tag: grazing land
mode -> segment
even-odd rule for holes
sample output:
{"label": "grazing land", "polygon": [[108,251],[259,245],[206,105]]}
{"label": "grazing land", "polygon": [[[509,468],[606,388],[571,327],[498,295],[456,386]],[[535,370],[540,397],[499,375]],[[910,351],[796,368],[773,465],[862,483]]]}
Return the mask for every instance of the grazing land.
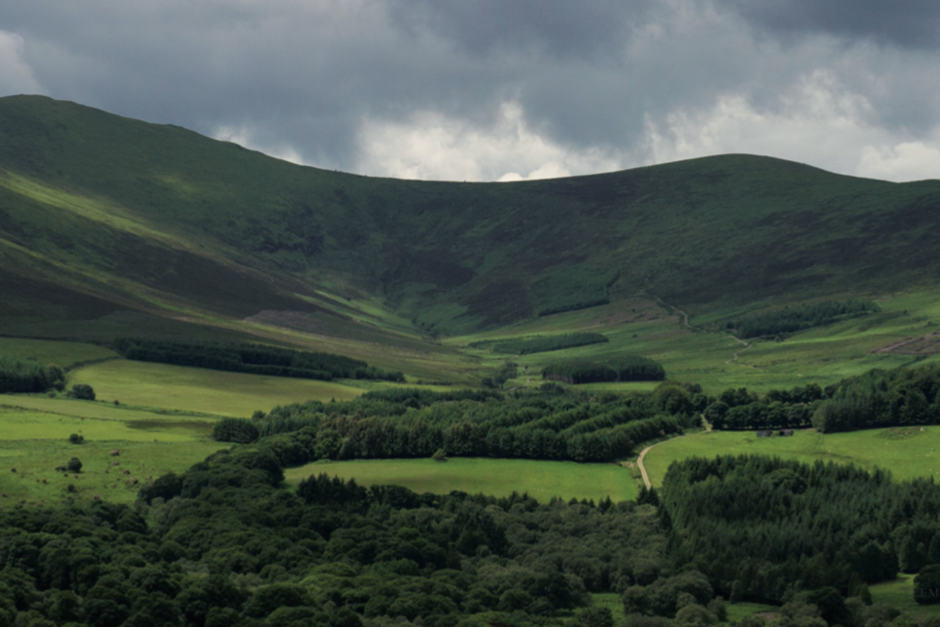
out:
{"label": "grazing land", "polygon": [[352,399],[361,394],[361,390],[341,383],[245,374],[155,363],[114,360],[79,368],[70,374],[69,384],[84,383],[93,386],[99,399],[137,406],[209,413],[228,416],[247,417],[257,410],[266,411],[275,405],[315,400],[323,401]]}
{"label": "grazing land", "polygon": [[[23,501],[52,505],[70,500],[90,501],[96,497],[113,502],[130,503],[145,483],[170,471],[180,472],[224,446],[208,437],[215,418],[203,415],[152,412],[115,406],[105,403],[23,395],[0,395],[0,482],[0,507]],[[82,462],[81,473],[65,473],[54,469],[66,465],[73,456]],[[68,440],[72,433],[83,437],[81,444],[73,444]]]}
{"label": "grazing land", "polygon": [[809,429],[795,431],[793,436],[758,437],[754,431],[720,431],[702,432],[681,436],[658,444],[649,451],[644,460],[652,485],[660,486],[670,463],[691,457],[714,457],[718,455],[761,454],[810,463],[817,461],[849,463],[868,469],[881,468],[889,471],[896,480],[929,477],[940,480],[940,425],[922,427],[895,427],[842,433],[822,434]]}
{"label": "grazing land", "polygon": [[508,496],[514,492],[528,495],[544,503],[555,497],[565,499],[586,499],[598,502],[608,497],[614,501],[635,499],[637,492],[637,483],[628,469],[615,464],[580,464],[573,462],[540,461],[513,459],[467,458],[452,458],[443,463],[430,459],[361,460],[332,462],[318,462],[287,470],[285,474],[288,480],[295,483],[311,475],[325,474],[354,480],[361,485],[390,484],[402,485],[418,492],[445,494],[455,490],[472,494],[481,493],[499,497]]}

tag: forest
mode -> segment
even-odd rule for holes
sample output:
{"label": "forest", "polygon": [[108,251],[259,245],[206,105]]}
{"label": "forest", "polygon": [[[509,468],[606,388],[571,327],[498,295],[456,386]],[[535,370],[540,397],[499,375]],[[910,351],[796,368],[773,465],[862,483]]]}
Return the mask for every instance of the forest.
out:
{"label": "forest", "polygon": [[870,472],[850,466],[820,462],[810,465],[770,458],[744,456],[685,460],[671,465],[660,493],[664,516],[668,516],[678,542],[674,547],[675,558],[705,573],[717,593],[732,601],[747,599],[781,604],[796,590],[832,588],[844,596],[867,597],[866,585],[895,578],[898,572],[916,572],[928,563],[940,562],[940,488],[931,479],[894,483],[885,471]]}
{"label": "forest", "polygon": [[52,624],[205,626],[386,625],[406,620],[425,625],[613,625],[610,609],[591,604],[591,592],[621,592],[628,625],[715,624],[727,613],[726,601],[755,600],[780,602],[780,624],[785,626],[839,624],[849,627],[887,625],[899,612],[872,603],[866,585],[889,578],[899,570],[933,572],[925,561],[940,559],[940,490],[931,480],[893,484],[888,476],[835,465],[809,465],[750,457],[691,460],[673,465],[660,492],[644,490],[636,502],[536,501],[524,495],[496,498],[455,493],[444,495],[419,494],[396,486],[363,486],[322,475],[308,477],[293,489],[283,483],[283,469],[262,441],[214,454],[181,475],[167,474],[144,486],[132,507],[98,502],[82,505],[4,509],[0,514],[0,623],[14,625]]}
{"label": "forest", "polygon": [[827,301],[809,304],[789,306],[776,310],[750,314],[726,322],[726,328],[734,330],[739,337],[746,338],[779,336],[814,327],[830,324],[839,320],[860,316],[880,311],[878,305],[871,301],[855,300]]}
{"label": "forest", "polygon": [[549,382],[536,390],[507,393],[475,390],[441,393],[419,390],[393,390],[368,393],[355,400],[341,403],[312,402],[275,408],[264,415],[258,414],[251,420],[232,419],[214,435],[224,441],[245,441],[240,434],[255,430],[259,436],[276,436],[262,442],[282,464],[297,465],[318,459],[393,458],[431,457],[439,450],[447,456],[477,456],[579,461],[610,461],[630,456],[638,444],[675,433],[698,423],[695,412],[706,400],[698,387],[664,383],[653,393],[594,395],[570,391]]}
{"label": "forest", "polygon": [[333,354],[308,352],[257,344],[224,344],[205,342],[185,342],[139,338],[119,338],[113,342],[114,349],[127,359],[275,376],[331,380],[335,378],[404,380],[402,372],[387,372],[369,365],[363,361]]}

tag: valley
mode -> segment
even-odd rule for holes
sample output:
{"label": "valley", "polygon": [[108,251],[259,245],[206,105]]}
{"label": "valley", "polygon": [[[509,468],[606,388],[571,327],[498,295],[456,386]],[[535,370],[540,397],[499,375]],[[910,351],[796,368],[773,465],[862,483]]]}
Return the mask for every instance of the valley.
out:
{"label": "valley", "polygon": [[[59,615],[109,625],[163,611],[143,600],[156,597],[181,624],[209,625],[208,607],[234,624],[320,624],[380,624],[396,618],[453,624],[586,624],[593,611],[620,620],[671,620],[692,605],[706,623],[749,621],[754,613],[816,611],[816,621],[878,626],[893,606],[915,622],[938,616],[938,605],[913,603],[914,574],[939,561],[940,305],[935,277],[940,273],[940,182],[892,183],[843,176],[771,157],[725,155],[606,174],[516,183],[441,183],[373,178],[297,166],[175,127],[153,125],[47,97],[0,97],[0,393],[0,623],[12,612],[50,614],[59,594],[82,599]],[[31,609],[8,608],[14,587],[35,589]],[[101,589],[127,579],[123,606]],[[643,486],[636,456],[652,444],[643,461],[653,489]],[[187,598],[208,584],[221,586],[203,602]],[[751,545],[749,556],[732,540],[734,526]],[[110,542],[134,558],[101,549]],[[814,508],[835,504],[816,522]],[[757,435],[793,429],[793,436]]]}

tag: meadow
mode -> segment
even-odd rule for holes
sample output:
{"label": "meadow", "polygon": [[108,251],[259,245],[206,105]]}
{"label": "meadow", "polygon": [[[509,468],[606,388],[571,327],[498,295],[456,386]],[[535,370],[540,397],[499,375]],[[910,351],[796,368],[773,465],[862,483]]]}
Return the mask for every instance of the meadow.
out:
{"label": "meadow", "polygon": [[238,417],[250,417],[255,410],[267,411],[277,405],[316,400],[327,402],[331,400],[349,400],[361,394],[363,390],[340,383],[291,378],[264,376],[154,363],[123,360],[113,360],[78,368],[69,374],[69,384],[82,383],[92,385],[99,399],[137,406],[207,413]]}
{"label": "meadow", "polygon": [[[684,313],[649,299],[626,299],[589,309],[546,316],[494,330],[447,338],[444,342],[480,359],[482,364],[494,368],[509,360],[519,365],[519,377],[511,384],[540,386],[542,367],[554,360],[576,358],[597,360],[612,359],[624,353],[649,357],[664,365],[668,379],[698,384],[713,395],[732,387],[745,387],[756,392],[784,389],[813,382],[824,386],[877,367],[886,369],[940,360],[940,354],[912,355],[875,351],[901,339],[927,335],[940,328],[934,321],[940,319],[940,308],[931,292],[920,291],[881,296],[877,301],[882,311],[793,334],[780,340],[754,339],[743,341],[720,329],[719,322],[737,314],[735,308],[716,308],[688,320]],[[517,356],[493,353],[487,344],[536,335],[559,335],[576,332],[602,332],[610,342]],[[624,391],[656,387],[649,383],[584,384],[577,389]]]}
{"label": "meadow", "polygon": [[923,477],[940,478],[940,426],[896,427],[849,432],[822,434],[810,429],[795,431],[792,437],[775,436],[759,439],[753,431],[704,431],[667,440],[653,446],[645,456],[644,463],[652,484],[659,487],[670,464],[675,461],[695,456],[710,457],[721,455],[760,454],[811,463],[816,461],[848,463],[867,469],[882,468],[890,471],[894,479],[901,480]]}
{"label": "meadow", "polygon": [[[96,402],[23,395],[0,395],[0,481],[0,506],[24,501],[50,505],[72,499],[86,501],[97,498],[120,503],[133,502],[142,484],[170,471],[180,472],[226,445],[213,441],[209,436],[215,418],[203,415],[151,412]],[[66,473],[55,469],[66,464],[74,456],[82,462],[81,473]],[[81,435],[85,441],[77,445],[68,441],[72,434]]]}
{"label": "meadow", "polygon": [[637,496],[638,485],[629,469],[615,464],[580,464],[573,462],[538,461],[515,459],[464,458],[451,458],[444,462],[427,459],[362,460],[333,462],[321,461],[286,470],[285,475],[289,482],[296,483],[309,476],[323,474],[351,479],[362,485],[389,484],[401,485],[420,493],[425,492],[444,494],[457,490],[473,494],[480,493],[495,496],[508,496],[514,492],[527,494],[544,503],[555,497],[566,499],[588,499],[597,502],[608,497],[613,501],[632,500]]}

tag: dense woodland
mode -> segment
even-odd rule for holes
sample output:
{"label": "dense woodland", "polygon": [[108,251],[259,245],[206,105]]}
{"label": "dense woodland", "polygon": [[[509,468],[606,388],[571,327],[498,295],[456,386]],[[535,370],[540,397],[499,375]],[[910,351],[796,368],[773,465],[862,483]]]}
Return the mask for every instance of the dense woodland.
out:
{"label": "dense woodland", "polygon": [[143,489],[135,508],[98,503],[85,507],[5,510],[0,515],[0,624],[63,624],[71,621],[98,626],[139,625],[382,625],[394,618],[420,620],[423,625],[611,624],[609,610],[588,607],[591,591],[619,590],[635,580],[648,581],[671,571],[666,553],[666,536],[654,507],[632,503],[538,503],[524,496],[500,499],[454,494],[447,496],[420,495],[392,486],[365,488],[322,476],[305,480],[294,490],[281,486],[281,468],[265,453],[238,451],[215,454],[181,476],[165,475]]}
{"label": "dense woodland", "polygon": [[794,590],[833,587],[843,595],[865,596],[865,585],[895,578],[898,571],[917,572],[927,563],[940,562],[940,488],[931,479],[894,483],[884,471],[869,472],[842,464],[805,464],[761,457],[721,457],[712,460],[690,459],[671,465],[660,493],[664,512],[675,532],[674,556],[705,573],[716,592],[732,600],[752,600],[778,603],[786,600]]}
{"label": "dense woodland", "polygon": [[880,311],[878,305],[871,301],[849,300],[847,301],[827,301],[803,305],[789,306],[773,311],[750,314],[727,322],[726,327],[735,331],[739,337],[747,338],[780,336],[806,329],[830,324],[839,320],[860,316]]}
{"label": "dense woodland", "polygon": [[283,485],[283,470],[262,440],[258,445],[214,454],[182,475],[166,474],[143,488],[134,507],[97,502],[87,506],[6,509],[0,515],[0,625],[86,624],[97,626],[143,625],[248,626],[417,624],[428,625],[612,625],[610,610],[591,605],[589,592],[621,592],[629,625],[712,624],[726,613],[724,599],[781,602],[781,626],[839,624],[851,627],[886,625],[898,612],[871,604],[866,585],[892,576],[899,570],[934,572],[924,562],[940,558],[940,489],[931,480],[893,484],[886,475],[842,466],[807,465],[760,458],[695,459],[673,465],[660,492],[644,491],[636,503],[537,502],[523,495],[500,499],[462,494],[423,495],[395,486],[363,487],[323,475],[307,478],[294,489]]}
{"label": "dense woodland", "polygon": [[204,342],[184,342],[138,338],[122,338],[114,341],[114,348],[127,359],[156,362],[265,375],[330,380],[335,378],[380,379],[403,381],[405,376],[399,372],[386,372],[371,366],[363,361],[333,354],[308,352],[256,344],[223,344]]}
{"label": "dense woodland", "polygon": [[583,461],[609,461],[630,456],[638,444],[677,432],[698,423],[697,413],[706,401],[699,388],[668,383],[651,393],[593,395],[567,391],[553,383],[536,390],[507,393],[473,390],[443,393],[406,389],[367,393],[358,399],[341,403],[307,403],[275,408],[266,415],[257,415],[253,420],[229,421],[223,433],[214,434],[223,441],[247,441],[240,435],[256,427],[258,435],[282,435],[265,441],[277,458],[285,465],[295,465],[318,459],[429,457],[439,450],[449,456],[480,456]]}

